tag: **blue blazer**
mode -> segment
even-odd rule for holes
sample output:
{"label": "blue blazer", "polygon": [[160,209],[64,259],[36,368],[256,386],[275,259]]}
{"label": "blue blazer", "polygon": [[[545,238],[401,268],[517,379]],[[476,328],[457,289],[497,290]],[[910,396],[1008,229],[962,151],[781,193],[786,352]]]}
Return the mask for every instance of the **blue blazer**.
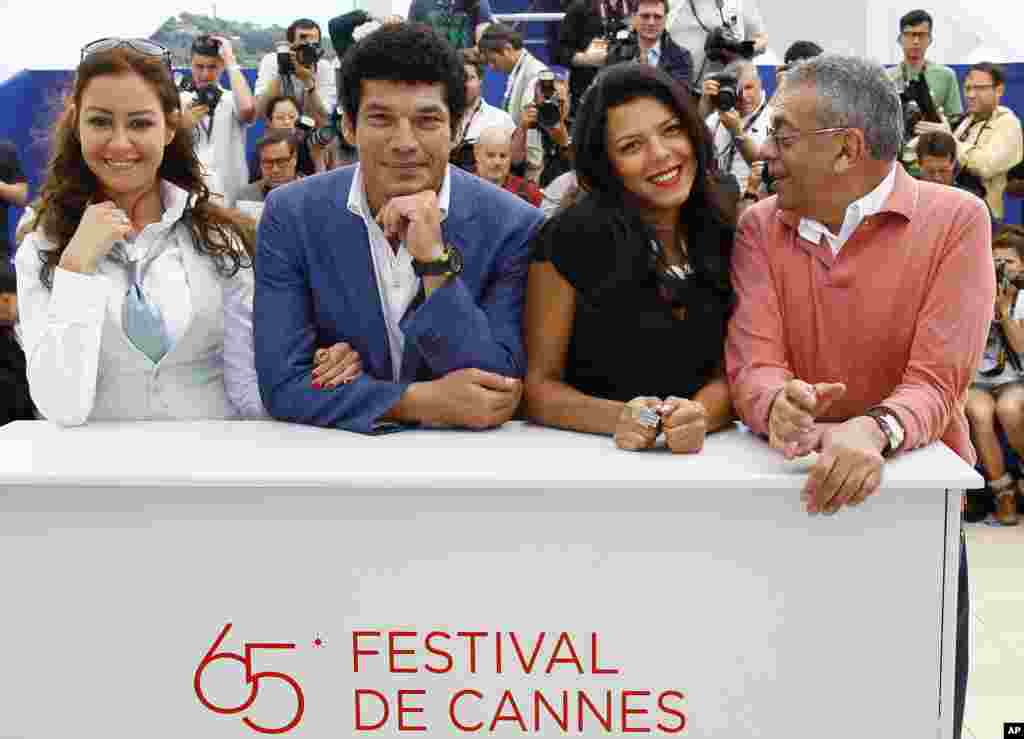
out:
{"label": "blue blazer", "polygon": [[[442,225],[443,239],[461,250],[465,264],[463,272],[402,318],[405,346],[399,383],[394,382],[385,321],[374,272],[367,230],[362,218],[348,210],[348,197],[355,170],[353,165],[274,189],[267,198],[258,231],[255,266],[254,327],[255,361],[261,395],[270,416],[283,420],[368,433],[395,429],[395,425],[379,425],[378,418],[394,406],[412,381],[436,379],[462,368],[478,368],[508,376],[523,377],[526,367],[521,325],[528,265],[528,242],[543,220],[542,213],[519,198],[457,168],[450,167],[450,208]],[[314,351],[344,341],[360,353],[364,373],[353,382],[330,390],[311,388]]]}

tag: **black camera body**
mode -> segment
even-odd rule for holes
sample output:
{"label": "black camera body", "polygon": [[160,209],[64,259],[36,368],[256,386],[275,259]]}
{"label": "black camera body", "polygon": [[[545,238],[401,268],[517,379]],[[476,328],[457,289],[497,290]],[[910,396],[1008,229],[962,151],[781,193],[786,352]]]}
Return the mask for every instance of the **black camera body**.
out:
{"label": "black camera body", "polygon": [[211,117],[222,97],[224,92],[217,84],[211,84],[201,87],[196,87],[194,81],[191,77],[187,77],[181,81],[180,88],[182,91],[191,93],[193,97],[194,105],[200,105],[207,106]]}
{"label": "black camera body", "polygon": [[711,98],[712,103],[718,111],[723,112],[735,109],[738,101],[738,78],[731,74],[723,72],[717,74],[709,75],[708,79],[718,82],[719,86],[719,92]]}
{"label": "black camera body", "polygon": [[556,90],[554,74],[546,70],[538,74],[537,89],[540,99],[537,105],[537,119],[538,125],[546,129],[557,127],[561,121],[561,100]]}
{"label": "black camera body", "polygon": [[337,127],[333,124],[320,127],[317,127],[314,120],[308,116],[301,116],[296,123],[296,128],[301,131],[306,139],[316,145],[322,147],[327,145],[338,136]]}
{"label": "black camera body", "polygon": [[[314,69],[323,55],[323,51],[319,43],[311,42],[305,42],[294,47],[296,58],[299,64],[308,68]],[[286,50],[279,46],[277,54],[278,73],[283,76],[293,73],[295,68],[290,55],[290,50]]]}
{"label": "black camera body", "polygon": [[906,82],[903,89],[900,93],[900,99],[903,112],[904,132],[904,140],[908,141],[915,136],[914,129],[920,121],[940,122],[941,118],[935,106],[927,82],[923,74],[916,79]]}
{"label": "black camera body", "polygon": [[754,41],[742,41],[737,38],[731,28],[727,26],[717,26],[710,31],[705,42],[705,54],[709,60],[723,64],[727,64],[738,58],[753,59],[754,55]]}

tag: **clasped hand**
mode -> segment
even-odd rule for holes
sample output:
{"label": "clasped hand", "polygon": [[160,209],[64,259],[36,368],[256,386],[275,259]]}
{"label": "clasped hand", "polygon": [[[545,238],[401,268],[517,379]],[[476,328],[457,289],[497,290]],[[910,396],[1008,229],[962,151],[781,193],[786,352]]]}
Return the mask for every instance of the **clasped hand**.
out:
{"label": "clasped hand", "polygon": [[431,190],[425,190],[414,194],[394,197],[387,201],[377,214],[376,219],[388,241],[398,240],[403,242],[414,259],[423,262],[433,261],[441,257],[443,248],[440,220],[440,211],[436,193]]}
{"label": "clasped hand", "polygon": [[660,428],[665,434],[667,447],[674,453],[696,453],[702,450],[707,431],[707,411],[701,403],[671,396],[663,401],[656,397],[641,396],[633,399],[625,405],[619,417],[614,436],[616,445],[621,449],[635,451],[651,448],[655,445]]}

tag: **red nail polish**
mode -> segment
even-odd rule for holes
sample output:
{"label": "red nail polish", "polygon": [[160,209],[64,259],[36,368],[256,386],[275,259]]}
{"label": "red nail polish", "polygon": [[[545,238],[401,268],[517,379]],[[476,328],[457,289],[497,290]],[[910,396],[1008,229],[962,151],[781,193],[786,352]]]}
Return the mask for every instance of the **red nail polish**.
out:
{"label": "red nail polish", "polygon": [[313,379],[312,386],[315,389],[320,389],[322,388],[322,384],[318,381]]}

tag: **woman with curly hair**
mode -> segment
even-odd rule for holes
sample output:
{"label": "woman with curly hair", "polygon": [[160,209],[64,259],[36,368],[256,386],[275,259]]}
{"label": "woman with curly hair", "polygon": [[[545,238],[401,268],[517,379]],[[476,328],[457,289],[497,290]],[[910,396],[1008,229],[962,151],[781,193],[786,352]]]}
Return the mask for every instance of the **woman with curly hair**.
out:
{"label": "woman with curly hair", "polygon": [[[225,389],[225,307],[245,304],[245,294],[251,295],[254,224],[243,215],[212,203],[189,134],[182,124],[179,97],[171,76],[169,54],[157,44],[142,40],[104,39],[85,46],[74,84],[52,134],[52,153],[38,205],[37,221],[17,253],[18,296],[31,394],[42,415],[62,425],[78,425],[90,420],[223,418],[237,415]],[[234,359],[251,366],[252,357]]]}
{"label": "woman with curly hair", "polygon": [[729,271],[734,234],[733,214],[725,209],[710,175],[709,135],[687,91],[663,72],[643,64],[625,63],[602,70],[583,98],[572,135],[581,197],[552,217],[534,238],[525,313],[528,368],[524,389],[527,417],[535,423],[613,436],[619,448],[636,451],[652,448],[663,430],[667,447],[674,453],[699,453],[707,434],[729,426],[734,416],[723,364],[725,330],[734,300]]}

